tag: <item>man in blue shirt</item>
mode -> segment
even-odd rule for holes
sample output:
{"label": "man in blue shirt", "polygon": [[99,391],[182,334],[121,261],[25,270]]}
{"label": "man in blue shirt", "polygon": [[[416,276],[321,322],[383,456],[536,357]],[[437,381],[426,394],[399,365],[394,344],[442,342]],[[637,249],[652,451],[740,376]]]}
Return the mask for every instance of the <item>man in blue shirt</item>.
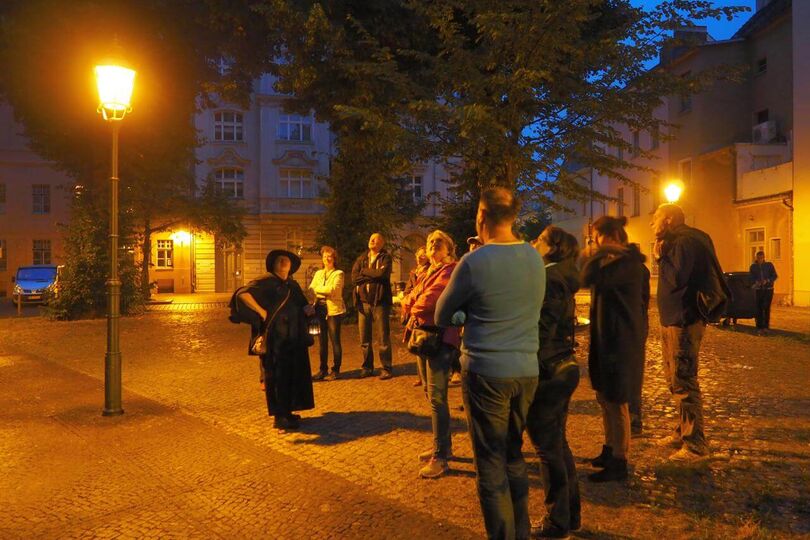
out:
{"label": "man in blue shirt", "polygon": [[481,193],[476,219],[476,230],[484,245],[463,257],[454,270],[449,283],[437,303],[435,318],[438,325],[446,327],[464,320],[464,334],[462,342],[462,392],[474,454],[479,498],[489,538],[528,538],[530,533],[528,510],[529,481],[521,449],[526,417],[538,383],[539,368],[537,357],[539,346],[538,326],[545,289],[545,269],[541,258],[533,247],[515,237],[512,229],[520,207],[519,201],[511,190],[494,186]]}
{"label": "man in blue shirt", "polygon": [[772,263],[765,261],[765,255],[763,251],[758,251],[756,254],[755,262],[751,264],[749,271],[751,278],[754,283],[753,288],[755,289],[757,310],[756,317],[756,326],[761,334],[765,334],[769,328],[770,314],[770,309],[774,292],[774,283],[778,276]]}

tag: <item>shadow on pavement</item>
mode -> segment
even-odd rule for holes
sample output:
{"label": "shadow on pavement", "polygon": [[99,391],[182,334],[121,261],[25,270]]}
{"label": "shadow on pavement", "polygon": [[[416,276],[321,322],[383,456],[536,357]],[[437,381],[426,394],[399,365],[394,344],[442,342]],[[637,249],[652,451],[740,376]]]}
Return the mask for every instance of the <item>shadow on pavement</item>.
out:
{"label": "shadow on pavement", "polygon": [[760,330],[754,326],[744,325],[738,323],[733,325],[716,325],[715,328],[723,331],[740,333],[754,336],[758,336],[764,339],[771,337],[779,337],[793,340],[804,343],[810,342],[810,332],[799,332],[772,328],[767,330],[767,334],[759,336]]}

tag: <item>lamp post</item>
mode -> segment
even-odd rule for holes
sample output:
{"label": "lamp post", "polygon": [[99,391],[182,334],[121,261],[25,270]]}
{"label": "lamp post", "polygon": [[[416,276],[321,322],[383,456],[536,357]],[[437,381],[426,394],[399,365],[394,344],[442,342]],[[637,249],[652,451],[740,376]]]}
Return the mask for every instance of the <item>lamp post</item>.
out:
{"label": "lamp post", "polygon": [[130,102],[133,86],[135,71],[127,68],[115,65],[97,65],[95,69],[99,98],[98,112],[102,114],[103,119],[111,124],[112,132],[112,146],[110,200],[110,276],[107,282],[107,347],[105,357],[105,405],[102,415],[107,416],[123,415],[122,400],[121,369],[121,356],[119,339],[120,301],[121,284],[118,271],[118,195],[119,191],[118,164],[118,139],[121,122],[126,114],[131,111]]}
{"label": "lamp post", "polygon": [[678,202],[682,194],[684,187],[683,183],[679,180],[673,180],[665,186],[663,191],[668,203],[674,204]]}

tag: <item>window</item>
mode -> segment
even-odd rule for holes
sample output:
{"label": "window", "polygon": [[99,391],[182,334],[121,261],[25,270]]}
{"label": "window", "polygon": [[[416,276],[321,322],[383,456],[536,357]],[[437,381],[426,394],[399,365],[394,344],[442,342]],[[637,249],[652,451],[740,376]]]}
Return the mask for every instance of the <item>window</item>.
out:
{"label": "window", "polygon": [[214,141],[230,141],[234,142],[243,141],[243,115],[239,112],[216,112],[214,116]]}
{"label": "window", "polygon": [[[690,93],[685,93],[680,96],[680,112],[683,113],[691,111],[692,107],[692,97]],[[684,79],[691,77],[691,71],[688,71],[680,76]]]}
{"label": "window", "polygon": [[770,238],[770,256],[771,260],[781,260],[781,238]]}
{"label": "window", "polygon": [[623,151],[623,147],[619,146],[618,148],[617,146],[617,152],[616,152],[618,160],[622,161],[624,160]]}
{"label": "window", "polygon": [[280,189],[279,196],[286,198],[314,198],[312,187],[312,176],[310,171],[291,169],[282,169],[280,175]]}
{"label": "window", "polygon": [[633,148],[632,153],[634,157],[638,156],[640,152],[640,132],[637,130],[632,132],[633,142],[632,141]]}
{"label": "window", "polygon": [[660,127],[656,124],[652,129],[650,133],[651,141],[651,150],[658,149],[660,145]]}
{"label": "window", "polygon": [[50,185],[36,184],[32,186],[33,204],[33,214],[46,214],[50,213]]}
{"label": "window", "polygon": [[312,123],[310,117],[304,117],[292,114],[290,115],[280,115],[280,119],[278,129],[278,138],[282,140],[307,142],[312,140]]}
{"label": "window", "polygon": [[0,271],[7,271],[7,262],[8,258],[7,253],[7,248],[6,241],[0,238]]}
{"label": "window", "polygon": [[291,252],[300,255],[303,249],[303,245],[302,236],[300,230],[296,229],[287,229],[286,234],[286,249]]}
{"label": "window", "polygon": [[692,178],[692,159],[686,159],[679,162],[680,174],[680,178],[684,185],[690,185]]}
{"label": "window", "polygon": [[157,240],[157,249],[156,264],[158,268],[173,268],[173,240]]}
{"label": "window", "polygon": [[640,215],[640,187],[634,185],[633,190],[633,199],[632,216],[634,217]]}
{"label": "window", "polygon": [[410,187],[414,201],[419,203],[423,198],[423,176],[416,176],[412,175],[410,178]]}
{"label": "window", "polygon": [[756,113],[756,124],[760,124],[766,122],[768,122],[769,118],[769,111],[768,109],[764,109],[759,111]]}
{"label": "window", "polygon": [[624,214],[624,188],[622,187],[617,189],[617,216],[622,217]]}
{"label": "window", "polygon": [[1,214],[5,213],[6,195],[6,184],[2,183],[0,183],[0,214]]}
{"label": "window", "polygon": [[763,74],[767,72],[767,57],[763,57],[758,59],[755,66],[755,75],[759,75]]}
{"label": "window", "polygon": [[46,264],[51,264],[51,240],[33,240],[33,264],[37,265]]}
{"label": "window", "polygon": [[224,168],[216,170],[215,174],[217,186],[221,193],[232,198],[243,198],[244,194],[244,174],[243,170],[236,168]]}
{"label": "window", "polygon": [[764,228],[757,228],[755,229],[748,229],[746,232],[746,249],[748,256],[748,264],[753,263],[756,257],[756,253],[759,251],[765,251],[765,232]]}

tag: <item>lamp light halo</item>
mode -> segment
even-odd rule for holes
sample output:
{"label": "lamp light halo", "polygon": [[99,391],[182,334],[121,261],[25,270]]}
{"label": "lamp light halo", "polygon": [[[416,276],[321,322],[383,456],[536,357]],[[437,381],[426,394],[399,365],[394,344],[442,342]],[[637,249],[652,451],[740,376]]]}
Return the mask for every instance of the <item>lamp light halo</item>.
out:
{"label": "lamp light halo", "polygon": [[95,65],[95,73],[99,98],[99,105],[98,110],[103,116],[105,120],[121,120],[131,109],[131,98],[134,84],[135,70],[111,63]]}
{"label": "lamp light halo", "polygon": [[683,183],[679,180],[673,180],[668,183],[664,188],[663,192],[667,202],[673,204],[678,202],[681,196],[684,189]]}

